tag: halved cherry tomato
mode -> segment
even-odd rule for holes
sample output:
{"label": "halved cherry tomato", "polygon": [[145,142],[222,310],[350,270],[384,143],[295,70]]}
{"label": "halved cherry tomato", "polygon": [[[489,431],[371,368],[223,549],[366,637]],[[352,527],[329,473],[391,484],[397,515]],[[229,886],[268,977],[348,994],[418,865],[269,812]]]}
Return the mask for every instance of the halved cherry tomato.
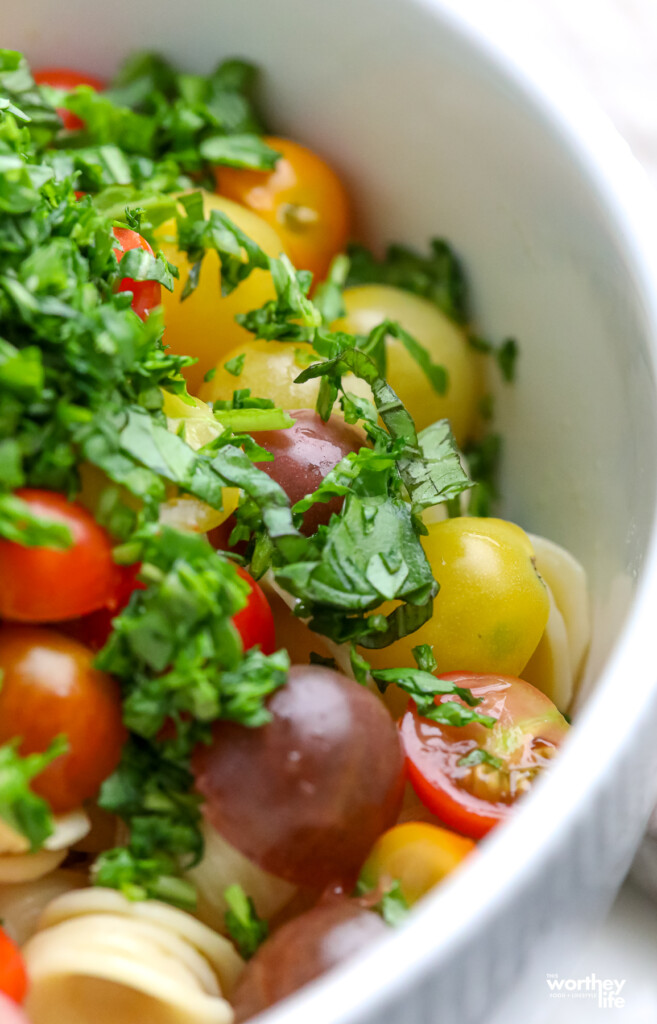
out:
{"label": "halved cherry tomato", "polygon": [[[18,948],[2,929],[0,929],[0,992],[16,1003],[22,1003],[26,995],[28,983],[24,964]],[[5,1022],[4,1009],[2,1003],[0,1003],[0,1021]],[[10,1016],[7,1024],[13,1019]]]}
{"label": "halved cherry tomato", "polygon": [[368,890],[384,892],[397,880],[408,904],[413,905],[458,866],[476,846],[472,840],[437,826],[422,822],[407,822],[393,827],[379,837],[361,871],[360,878]]}
{"label": "halved cherry tomato", "polygon": [[[123,278],[118,287],[119,292],[128,291],[132,292],[133,296],[131,307],[141,319],[145,320],[151,310],[161,304],[161,285],[155,281],[136,281],[130,278]],[[132,249],[142,248],[153,257],[153,250],[147,241],[134,230],[114,227],[113,232],[121,247],[113,250],[119,262],[124,254]]]}
{"label": "halved cherry tomato", "polygon": [[[497,719],[492,729],[477,723],[462,727],[443,725],[419,716],[413,702],[401,720],[400,731],[406,754],[408,777],[422,802],[448,826],[471,838],[480,838],[511,813],[515,801],[526,792],[554,755],[568,732],[568,724],[552,702],[538,690],[523,680],[505,676],[464,673],[451,673],[440,677],[470,690],[481,701],[476,710]],[[463,701],[450,695],[436,697],[436,703],[452,700]]]}
{"label": "halved cherry tomato", "polygon": [[[105,82],[94,76],[65,68],[44,68],[33,72],[34,79],[37,84],[46,85],[62,90],[71,91],[81,85],[86,85],[97,91],[102,91],[105,87]],[[63,123],[64,128],[70,131],[81,129],[84,125],[83,121],[75,114],[64,108],[57,108],[57,112]]]}
{"label": "halved cherry tomato", "polygon": [[272,654],[276,648],[274,617],[266,597],[258,583],[241,567],[237,566],[237,574],[251,587],[246,606],[233,617],[233,622],[240,634],[244,650],[249,650],[258,644],[264,654]]}
{"label": "halved cherry tomato", "polygon": [[23,489],[16,492],[35,516],[66,525],[72,534],[74,544],[66,549],[28,547],[6,540],[0,540],[0,618],[16,622],[45,623],[76,618],[98,609],[116,607],[119,583],[109,535],[95,521],[86,509],[55,492],[33,489]]}
{"label": "halved cherry tomato", "polygon": [[3,626],[0,630],[0,670],[2,674],[0,693],[0,744],[21,737],[20,752],[26,754],[45,751],[53,739],[63,734],[68,740],[68,751],[57,758],[32,782],[32,789],[47,799],[56,813],[66,813],[97,794],[101,784],[111,773],[118,763],[126,734],[121,718],[121,705],[119,688],[111,677],[93,667],[93,653],[79,643],[52,630],[22,626]]}
{"label": "halved cherry tomato", "polygon": [[324,278],[332,258],[344,248],[350,232],[349,202],[343,185],[333,169],[318,155],[296,142],[278,137],[267,137],[264,142],[282,154],[273,171],[264,172],[220,166],[215,169],[218,192],[248,207],[273,226],[281,237],[287,253],[296,267],[312,271],[316,281]]}

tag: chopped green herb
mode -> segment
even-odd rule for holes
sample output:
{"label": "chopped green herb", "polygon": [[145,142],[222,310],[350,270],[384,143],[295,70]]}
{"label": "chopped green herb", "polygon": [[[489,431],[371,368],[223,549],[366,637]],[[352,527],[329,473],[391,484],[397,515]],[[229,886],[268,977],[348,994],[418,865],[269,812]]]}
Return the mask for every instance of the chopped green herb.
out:
{"label": "chopped green herb", "polygon": [[248,897],[240,885],[234,884],[224,891],[224,897],[228,906],[225,916],[226,927],[240,954],[247,960],[251,958],[268,936],[269,932],[268,924],[258,916],[253,900]]}

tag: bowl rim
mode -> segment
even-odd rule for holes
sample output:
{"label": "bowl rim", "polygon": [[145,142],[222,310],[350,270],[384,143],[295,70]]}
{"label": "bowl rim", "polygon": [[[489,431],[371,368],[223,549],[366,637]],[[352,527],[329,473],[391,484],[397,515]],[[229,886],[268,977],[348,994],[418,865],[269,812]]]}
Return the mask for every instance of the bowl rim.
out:
{"label": "bowl rim", "polygon": [[[655,623],[650,607],[651,579],[657,579],[657,506],[656,502],[644,562],[630,608],[594,690],[579,713],[576,730],[551,771],[509,823],[486,839],[481,852],[417,906],[406,923],[379,943],[253,1019],[264,1024],[347,1024],[375,1011],[418,984],[451,945],[462,948],[470,936],[483,929],[523,882],[528,883],[561,845],[565,834],[575,826],[585,800],[604,784],[605,776],[628,750],[651,702],[657,706],[657,674],[648,671]],[[447,32],[461,39],[477,57],[524,96],[527,103],[595,191],[634,278],[648,325],[652,376],[657,379],[657,200],[646,173],[614,126],[581,86],[564,75],[556,76],[543,55],[520,48],[493,36],[446,0],[404,0],[440,21]],[[632,702],[624,700],[623,683],[632,678]],[[599,735],[605,735],[605,761],[600,760]],[[496,888],[488,893],[485,886],[491,876],[496,878]],[[622,728],[618,728],[620,700],[623,714]]]}

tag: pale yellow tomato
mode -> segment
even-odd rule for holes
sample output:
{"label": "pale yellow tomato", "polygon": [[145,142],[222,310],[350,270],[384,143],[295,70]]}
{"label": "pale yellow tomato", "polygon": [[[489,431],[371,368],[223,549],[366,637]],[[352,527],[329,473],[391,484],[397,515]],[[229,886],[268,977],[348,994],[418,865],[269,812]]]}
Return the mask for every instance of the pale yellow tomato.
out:
{"label": "pale yellow tomato", "polygon": [[479,392],[477,360],[467,341],[464,331],[440,312],[435,305],[423,298],[391,286],[367,285],[348,289],[344,293],[346,315],[332,325],[333,329],[366,335],[378,324],[387,319],[396,321],[426,349],[434,363],[443,365],[448,373],[449,383],[445,395],[438,395],[427,377],[400,341],[389,337],[387,344],[387,380],[409,410],[419,431],[442,417],[449,417],[456,440],[461,444],[474,428]]}
{"label": "pale yellow tomato", "polygon": [[440,589],[435,601],[432,618],[414,633],[379,651],[364,651],[365,655],[376,668],[414,666],[412,648],[419,644],[432,644],[439,672],[462,671],[518,676],[535,650],[544,631],[549,616],[549,600],[546,588],[535,568],[531,540],[520,527],[510,522],[494,518],[458,517],[428,525],[428,535],[422,538],[423,547]]}
{"label": "pale yellow tomato", "polygon": [[[321,358],[315,353],[309,344],[258,340],[239,345],[226,354],[218,364],[213,378],[200,388],[200,397],[207,402],[231,398],[235,389],[249,388],[253,396],[270,398],[279,407],[290,410],[315,408],[320,382],[316,379],[300,384],[294,383],[296,377],[312,362],[321,362]],[[359,379],[350,375],[344,379],[347,390],[371,399],[371,392],[368,386]],[[243,368],[238,378],[225,369],[225,361],[244,356]]]}
{"label": "pale yellow tomato", "polygon": [[[174,353],[195,356],[199,362],[184,372],[191,392],[197,393],[205,375],[232,347],[253,337],[235,322],[235,315],[257,308],[276,296],[270,273],[257,269],[229,295],[221,297],[221,279],[219,258],[216,252],[208,250],[203,261],[198,288],[181,303],[180,296],[188,276],[189,266],[186,255],[177,249],[176,223],[171,219],[157,230],[156,240],[168,260],[178,266],[181,275],[172,294],[164,289],[162,299],[166,327],[164,341]],[[272,227],[251,211],[228,199],[204,192],[204,211],[206,216],[215,209],[224,213],[270,256],[277,257],[284,251],[282,242]]]}
{"label": "pale yellow tomato", "polygon": [[434,825],[421,822],[410,822],[394,826],[382,835],[375,844],[361,872],[361,881],[367,888],[385,892],[395,881],[399,882],[402,893],[409,905],[413,905],[456,868],[475,848],[475,843],[470,839]]}

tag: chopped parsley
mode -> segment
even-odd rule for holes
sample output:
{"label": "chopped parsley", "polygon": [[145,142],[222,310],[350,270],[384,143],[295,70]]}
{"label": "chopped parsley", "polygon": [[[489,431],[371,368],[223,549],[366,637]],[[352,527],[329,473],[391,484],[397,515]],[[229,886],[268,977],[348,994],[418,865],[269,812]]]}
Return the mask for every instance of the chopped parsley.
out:
{"label": "chopped parsley", "polygon": [[251,958],[269,935],[269,928],[267,922],[261,919],[258,915],[252,899],[248,897],[240,885],[234,884],[225,890],[224,895],[228,908],[225,914],[225,923],[228,931],[242,957],[247,960]]}

